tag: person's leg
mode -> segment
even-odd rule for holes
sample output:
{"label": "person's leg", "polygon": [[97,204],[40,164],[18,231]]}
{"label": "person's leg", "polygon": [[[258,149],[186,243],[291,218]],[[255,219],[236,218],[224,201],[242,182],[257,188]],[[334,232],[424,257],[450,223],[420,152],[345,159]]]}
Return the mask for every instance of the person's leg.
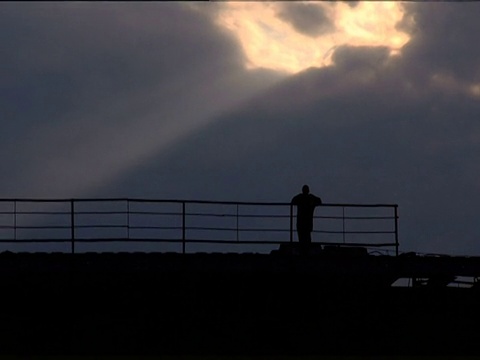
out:
{"label": "person's leg", "polygon": [[306,240],[305,231],[304,231],[301,229],[297,229],[297,231],[298,239],[299,243],[304,243]]}
{"label": "person's leg", "polygon": [[309,244],[312,242],[311,236],[311,232],[309,231],[307,231],[305,235],[305,241],[308,245]]}
{"label": "person's leg", "polygon": [[309,241],[311,241],[309,231],[305,231],[305,229],[299,229],[298,231],[299,249],[301,254],[306,254],[308,253]]}

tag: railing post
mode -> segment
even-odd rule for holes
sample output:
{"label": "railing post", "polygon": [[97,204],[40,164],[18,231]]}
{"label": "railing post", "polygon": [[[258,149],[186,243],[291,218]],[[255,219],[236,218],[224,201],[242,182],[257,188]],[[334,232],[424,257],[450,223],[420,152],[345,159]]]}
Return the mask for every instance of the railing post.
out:
{"label": "railing post", "polygon": [[127,210],[127,237],[128,241],[130,239],[129,232],[130,225],[129,218],[129,199],[126,200]]}
{"label": "railing post", "polygon": [[343,243],[345,243],[345,206],[342,206],[342,227]]}
{"label": "railing post", "polygon": [[292,244],[293,240],[293,204],[290,204],[290,241]]}
{"label": "railing post", "polygon": [[18,201],[14,200],[14,240],[18,239],[17,238],[17,225],[16,227],[17,219],[17,202]]}
{"label": "railing post", "polygon": [[400,255],[399,254],[399,248],[398,229],[398,205],[395,205],[394,208],[395,226],[395,240],[396,256]]}
{"label": "railing post", "polygon": [[182,201],[182,253],[185,254],[185,250],[186,234],[186,224],[185,201]]}
{"label": "railing post", "polygon": [[75,252],[75,225],[74,206],[74,199],[71,199],[70,202],[70,206],[71,224],[71,249],[73,255]]}
{"label": "railing post", "polygon": [[239,240],[239,206],[237,202],[236,207],[236,237],[237,243]]}

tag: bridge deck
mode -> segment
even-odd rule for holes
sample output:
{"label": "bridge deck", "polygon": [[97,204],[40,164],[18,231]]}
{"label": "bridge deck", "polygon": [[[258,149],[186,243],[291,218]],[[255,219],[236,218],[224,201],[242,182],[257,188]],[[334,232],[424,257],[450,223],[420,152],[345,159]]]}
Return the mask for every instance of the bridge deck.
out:
{"label": "bridge deck", "polygon": [[294,355],[478,355],[480,311],[479,307],[480,291],[476,286],[468,289],[444,287],[395,288],[389,286],[396,278],[410,276],[421,277],[450,275],[479,276],[480,258],[445,258],[326,255],[298,256],[280,253],[265,254],[88,253],[84,254],[0,253],[0,281],[3,291],[0,300],[0,333],[2,353],[112,355]]}
{"label": "bridge deck", "polygon": [[248,274],[261,272],[281,275],[293,272],[308,273],[319,278],[334,278],[338,276],[346,276],[354,278],[368,277],[372,280],[388,277],[394,281],[399,278],[427,278],[435,276],[443,276],[480,277],[480,257],[383,256],[373,256],[351,251],[324,251],[308,256],[301,256],[275,251],[270,254],[240,253],[193,253],[189,254],[173,253],[145,253],[141,252],[97,253],[14,253],[8,252],[0,253],[0,274],[13,274],[17,272],[61,272],[73,270],[89,272],[106,271],[114,273],[137,272],[154,273],[169,272],[195,273],[210,272],[223,272]]}

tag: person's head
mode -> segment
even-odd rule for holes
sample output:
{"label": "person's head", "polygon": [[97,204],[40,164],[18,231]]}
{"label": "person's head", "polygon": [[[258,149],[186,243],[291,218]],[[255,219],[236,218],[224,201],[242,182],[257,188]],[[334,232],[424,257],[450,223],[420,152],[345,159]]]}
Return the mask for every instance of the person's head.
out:
{"label": "person's head", "polygon": [[310,190],[309,191],[309,186],[307,185],[303,185],[302,189],[302,193],[305,194],[309,194]]}

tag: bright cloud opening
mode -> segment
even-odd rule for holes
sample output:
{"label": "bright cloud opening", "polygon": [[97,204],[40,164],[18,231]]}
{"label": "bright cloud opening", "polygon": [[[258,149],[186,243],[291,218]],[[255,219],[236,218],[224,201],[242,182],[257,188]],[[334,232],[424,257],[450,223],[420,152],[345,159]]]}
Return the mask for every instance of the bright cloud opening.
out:
{"label": "bright cloud opening", "polygon": [[[404,13],[401,3],[395,2],[361,2],[353,7],[345,2],[317,2],[305,1],[303,2],[229,2],[220,4],[215,14],[215,20],[218,25],[232,32],[240,41],[247,59],[246,67],[250,69],[259,68],[267,68],[290,73],[295,73],[310,67],[321,67],[331,65],[333,50],[340,45],[365,46],[388,46],[391,50],[391,55],[399,54],[400,49],[408,42],[409,36],[394,27],[402,20]],[[317,11],[319,16],[317,24],[311,14]],[[306,24],[313,29],[309,34]],[[303,18],[309,22],[302,22]],[[302,31],[303,26],[307,31]]]}

